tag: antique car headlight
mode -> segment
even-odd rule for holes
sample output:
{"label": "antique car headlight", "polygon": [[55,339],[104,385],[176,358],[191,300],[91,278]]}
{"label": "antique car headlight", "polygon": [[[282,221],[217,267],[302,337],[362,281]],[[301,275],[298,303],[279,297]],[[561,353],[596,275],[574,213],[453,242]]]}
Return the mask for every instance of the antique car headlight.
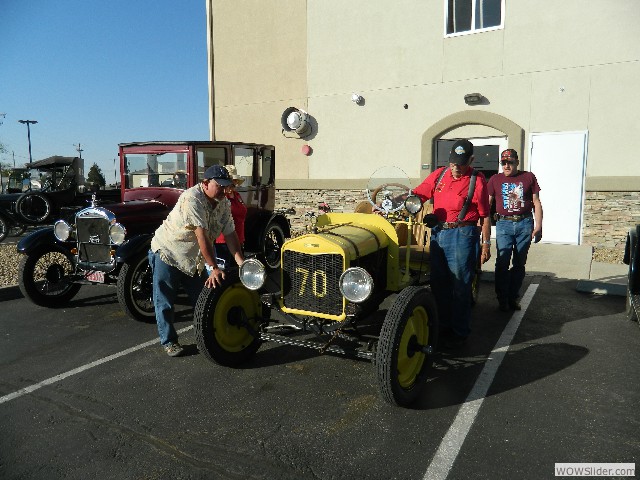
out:
{"label": "antique car headlight", "polygon": [[239,274],[241,282],[248,290],[257,290],[264,285],[266,278],[266,271],[264,265],[256,259],[246,259],[240,267]]}
{"label": "antique car headlight", "polygon": [[349,301],[355,303],[361,303],[368,299],[372,292],[373,288],[373,280],[369,273],[364,269],[360,267],[353,267],[347,269],[341,276],[339,282],[339,288],[342,295]]}
{"label": "antique car headlight", "polygon": [[120,223],[115,223],[109,227],[109,236],[112,243],[116,245],[120,245],[124,242],[126,234],[126,229]]}
{"label": "antique car headlight", "polygon": [[421,210],[422,206],[422,202],[420,198],[416,195],[410,194],[405,201],[405,209],[411,214],[417,214]]}
{"label": "antique car headlight", "polygon": [[72,227],[68,223],[63,220],[57,220],[54,225],[54,234],[56,238],[60,241],[64,241],[68,240],[71,235]]}

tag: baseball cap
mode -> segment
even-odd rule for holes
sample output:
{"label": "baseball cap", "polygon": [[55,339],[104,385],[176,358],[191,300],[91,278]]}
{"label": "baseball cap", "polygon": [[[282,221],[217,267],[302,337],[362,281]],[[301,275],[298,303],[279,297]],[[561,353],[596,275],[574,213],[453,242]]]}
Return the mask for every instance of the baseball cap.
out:
{"label": "baseball cap", "polygon": [[505,149],[501,154],[501,159],[513,159],[518,160],[518,155],[516,150],[514,149]]}
{"label": "baseball cap", "polygon": [[458,140],[453,144],[450,155],[449,159],[449,163],[460,165],[465,165],[469,163],[470,158],[473,154],[473,145],[470,141],[466,140]]}
{"label": "baseball cap", "polygon": [[203,178],[209,180],[214,179],[219,185],[224,187],[231,185],[233,181],[230,176],[228,170],[222,166],[218,165],[214,165],[205,170]]}

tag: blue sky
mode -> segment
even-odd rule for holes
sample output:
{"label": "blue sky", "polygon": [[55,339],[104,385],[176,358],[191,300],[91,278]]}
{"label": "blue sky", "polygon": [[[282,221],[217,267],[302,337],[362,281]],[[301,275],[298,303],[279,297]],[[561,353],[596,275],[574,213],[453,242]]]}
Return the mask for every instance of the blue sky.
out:
{"label": "blue sky", "polygon": [[80,143],[86,170],[95,162],[100,166],[108,183],[114,180],[114,165],[119,143],[134,141],[167,140],[207,140],[209,136],[205,0],[56,0],[0,0],[0,114],[0,140],[10,152],[0,155],[0,161],[12,164],[14,152],[16,166],[29,162],[27,128],[17,120],[38,120],[30,127],[33,161],[54,155],[77,156],[76,146]]}

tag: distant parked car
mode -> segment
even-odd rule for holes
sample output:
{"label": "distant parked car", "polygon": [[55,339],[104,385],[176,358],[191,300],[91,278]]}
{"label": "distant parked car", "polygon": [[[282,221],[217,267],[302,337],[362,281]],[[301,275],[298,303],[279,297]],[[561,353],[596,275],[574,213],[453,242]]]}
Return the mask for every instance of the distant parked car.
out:
{"label": "distant parked car", "polygon": [[[28,226],[52,224],[64,211],[69,212],[87,206],[92,196],[84,184],[83,159],[76,157],[54,156],[28,164],[24,168],[16,169],[10,174],[7,189],[8,193],[0,196],[0,242],[8,235],[23,232]],[[103,201],[120,201],[120,194],[118,190],[98,192],[98,197]]]}
{"label": "distant parked car", "polygon": [[143,321],[153,321],[155,316],[152,297],[151,271],[146,257],[153,233],[166,217],[183,191],[201,181],[205,170],[212,165],[234,164],[245,182],[237,188],[248,208],[245,226],[245,249],[258,255],[270,269],[280,266],[280,250],[286,238],[290,236],[290,223],[283,213],[274,211],[275,199],[275,148],[269,145],[242,143],[201,141],[197,142],[144,142],[119,144],[121,170],[122,202],[108,205],[95,201],[89,207],[76,212],[72,218],[60,218],[53,227],[39,230],[24,238],[18,245],[18,252],[23,254],[19,267],[19,286],[25,296],[38,305],[52,307],[62,306],[74,297],[82,285],[93,284],[116,285],[119,303],[130,317]]}

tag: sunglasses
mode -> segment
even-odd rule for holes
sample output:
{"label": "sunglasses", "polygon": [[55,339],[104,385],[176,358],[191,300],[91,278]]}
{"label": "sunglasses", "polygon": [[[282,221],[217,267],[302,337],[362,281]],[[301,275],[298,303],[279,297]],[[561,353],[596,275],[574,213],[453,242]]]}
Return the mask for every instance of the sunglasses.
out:
{"label": "sunglasses", "polygon": [[513,165],[517,162],[516,161],[506,160],[501,160],[500,162],[501,166],[512,165]]}

